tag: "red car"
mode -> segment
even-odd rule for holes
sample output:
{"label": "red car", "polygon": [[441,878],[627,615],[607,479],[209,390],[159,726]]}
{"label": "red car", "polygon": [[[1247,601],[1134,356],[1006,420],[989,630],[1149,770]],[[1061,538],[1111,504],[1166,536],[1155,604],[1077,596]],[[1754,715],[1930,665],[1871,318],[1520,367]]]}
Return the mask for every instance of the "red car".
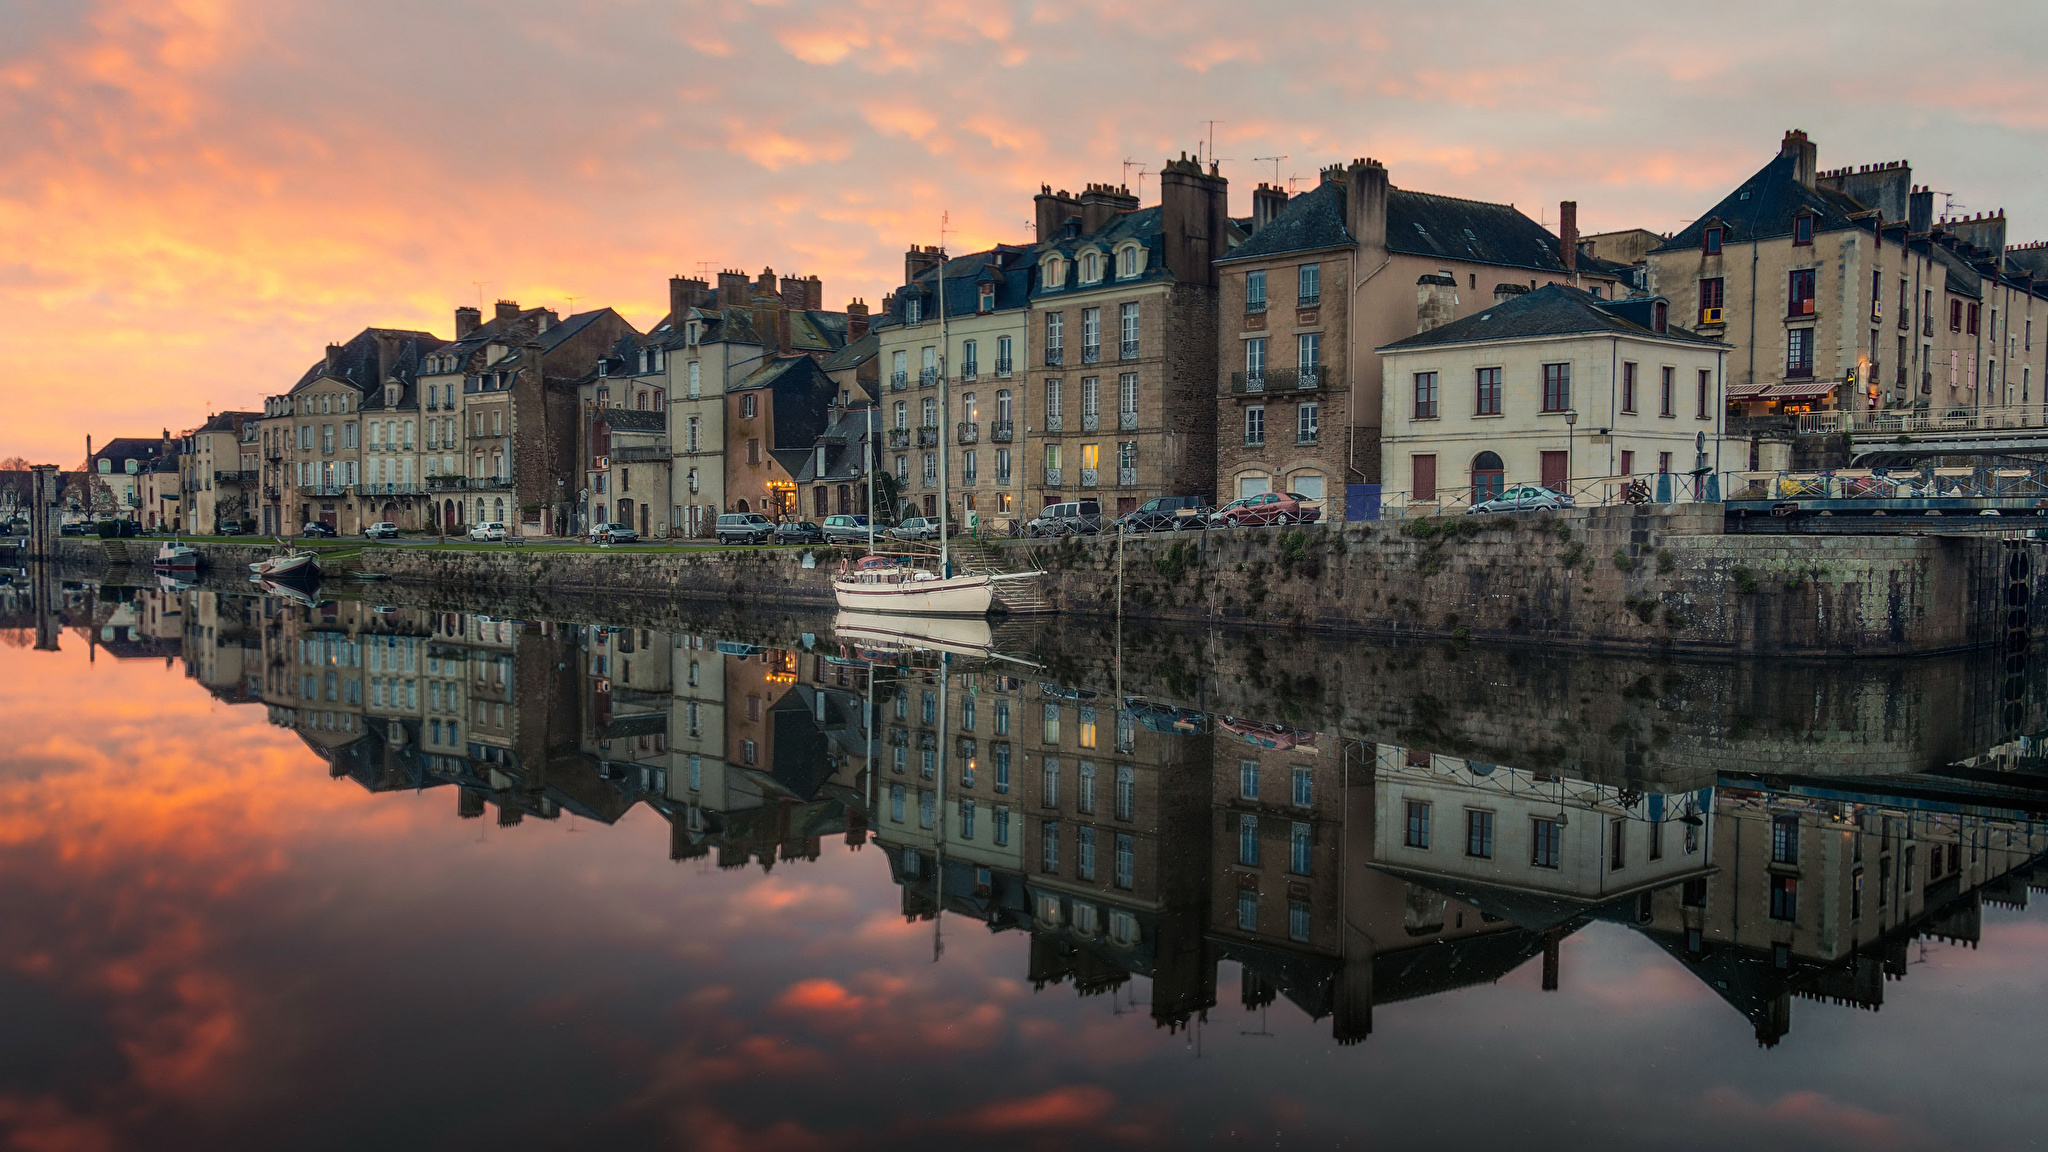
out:
{"label": "red car", "polygon": [[1270,492],[1241,498],[1226,505],[1210,516],[1211,526],[1266,525],[1280,523],[1299,523],[1314,522],[1320,519],[1321,510],[1299,494]]}

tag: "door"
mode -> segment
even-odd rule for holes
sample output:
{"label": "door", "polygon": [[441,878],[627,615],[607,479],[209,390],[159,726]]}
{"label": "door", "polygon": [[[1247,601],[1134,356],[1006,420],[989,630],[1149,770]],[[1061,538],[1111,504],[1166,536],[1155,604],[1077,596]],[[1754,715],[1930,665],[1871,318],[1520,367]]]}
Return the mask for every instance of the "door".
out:
{"label": "door", "polygon": [[1555,492],[1564,493],[1568,491],[1568,453],[1563,451],[1543,451],[1541,455],[1541,485]]}
{"label": "door", "polygon": [[640,506],[638,532],[643,539],[649,535],[649,506],[644,503]]}
{"label": "door", "polygon": [[634,522],[634,503],[631,499],[621,498],[617,503],[618,522],[625,524],[630,527]]}

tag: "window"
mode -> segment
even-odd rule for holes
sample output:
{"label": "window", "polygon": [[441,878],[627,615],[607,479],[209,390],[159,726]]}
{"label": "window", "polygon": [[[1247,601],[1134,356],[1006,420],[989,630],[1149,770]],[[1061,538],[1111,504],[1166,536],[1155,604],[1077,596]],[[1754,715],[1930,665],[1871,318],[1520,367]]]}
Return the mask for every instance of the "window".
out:
{"label": "window", "polygon": [[1247,383],[1258,383],[1262,381],[1266,365],[1267,339],[1263,337],[1255,337],[1245,341],[1245,359]]}
{"label": "window", "polygon": [[1000,735],[1008,735],[1010,731],[1010,708],[1007,700],[997,700],[995,708],[995,734]]}
{"label": "window", "polygon": [[1044,743],[1057,745],[1060,740],[1061,710],[1058,704],[1046,704],[1043,708],[1042,734]]}
{"label": "window", "polygon": [[1801,269],[1791,271],[1788,275],[1788,306],[1787,315],[1794,317],[1815,315],[1815,269]]}
{"label": "window", "polygon": [[1555,869],[1560,867],[1561,855],[1561,826],[1555,819],[1537,818],[1532,821],[1532,847],[1531,864],[1535,867]]}
{"label": "window", "polygon": [[1696,380],[1696,419],[1711,419],[1710,402],[1712,395],[1712,370],[1702,369],[1697,371]]}
{"label": "window", "polygon": [[1320,365],[1320,333],[1301,333],[1297,339],[1297,369],[1301,385],[1310,386],[1316,383],[1315,374]]}
{"label": "window", "polygon": [[1620,412],[1632,414],[1637,410],[1636,395],[1638,365],[1633,362],[1623,362],[1621,387]]}
{"label": "window", "polygon": [[1122,278],[1134,277],[1140,273],[1140,249],[1133,245],[1124,247],[1117,255],[1118,261],[1118,275]]}
{"label": "window", "polygon": [[1675,368],[1665,365],[1660,372],[1660,417],[1673,417]]}
{"label": "window", "polygon": [[687,397],[691,399],[701,398],[701,362],[692,361],[688,364]]}
{"label": "window", "polygon": [[1096,808],[1096,766],[1093,762],[1083,761],[1078,765],[1077,776],[1077,812],[1086,815],[1094,815]]}
{"label": "window", "polygon": [[1318,443],[1319,437],[1319,402],[1304,402],[1297,406],[1297,444],[1311,445]]}
{"label": "window", "polygon": [[1793,240],[1794,245],[1810,245],[1813,241],[1814,218],[1809,215],[1801,215],[1794,219]]}
{"label": "window", "polygon": [[1429,846],[1430,805],[1427,801],[1405,801],[1404,846],[1426,850]]}
{"label": "window", "polygon": [[1247,273],[1246,282],[1246,311],[1254,313],[1266,311],[1266,272],[1262,270],[1253,270]]}
{"label": "window", "polygon": [[1059,869],[1059,837],[1060,831],[1058,822],[1049,822],[1043,823],[1041,841],[1041,871],[1048,873],[1057,873]]}
{"label": "window", "polygon": [[1700,279],[1699,288],[1701,315],[1700,323],[1717,323],[1724,322],[1724,279],[1719,277]]}
{"label": "window", "polygon": [[998,743],[993,746],[995,769],[995,778],[994,791],[998,794],[1007,794],[1010,788],[1011,746],[1006,743]]}
{"label": "window", "polygon": [[1811,377],[1813,370],[1813,328],[1799,328],[1787,330],[1786,376],[1791,377]]}
{"label": "window", "polygon": [[1134,886],[1134,835],[1120,833],[1115,835],[1114,844],[1113,882],[1116,887],[1128,890]]}
{"label": "window", "polygon": [[1052,312],[1045,315],[1045,364],[1055,367],[1063,362],[1063,315],[1058,312]]}
{"label": "window", "polygon": [[1137,425],[1138,403],[1138,375],[1134,373],[1122,373],[1119,378],[1119,429],[1135,429]]}
{"label": "window", "polygon": [[1494,812],[1479,810],[1467,810],[1467,855],[1476,858],[1491,859],[1493,855],[1494,823]]}
{"label": "window", "polygon": [[978,375],[978,343],[974,340],[967,340],[963,342],[961,359],[962,375],[967,378],[972,378]]}
{"label": "window", "polygon": [[1497,416],[1502,414],[1502,369],[1497,366],[1477,369],[1475,388],[1475,415],[1486,416]]}
{"label": "window", "polygon": [[1135,814],[1135,773],[1133,768],[1121,765],[1116,768],[1115,779],[1115,818],[1120,821],[1133,821]]}
{"label": "window", "polygon": [[1308,263],[1300,266],[1298,274],[1298,305],[1305,308],[1316,306],[1320,300],[1320,268],[1318,263]]}
{"label": "window", "polygon": [[1101,270],[1100,255],[1096,252],[1091,250],[1082,255],[1080,261],[1080,283],[1091,284],[1099,281]]}
{"label": "window", "polygon": [[1570,408],[1570,365],[1566,363],[1551,363],[1542,365],[1543,383],[1543,412],[1561,412]]}
{"label": "window", "polygon": [[915,325],[920,324],[922,320],[922,298],[914,295],[906,298],[904,305],[904,316],[906,324]]}
{"label": "window", "polygon": [[1798,819],[1795,815],[1779,815],[1772,819],[1772,863],[1784,865],[1797,865],[1799,861]]}
{"label": "window", "polygon": [[1238,841],[1238,864],[1253,867],[1259,866],[1258,816],[1244,814],[1239,816]]}
{"label": "window", "polygon": [[1302,900],[1290,899],[1288,903],[1288,929],[1289,939],[1294,942],[1305,943],[1309,941],[1311,916],[1309,902]]}
{"label": "window", "polygon": [[935,824],[935,794],[927,790],[919,790],[919,827],[923,829],[932,829]]}
{"label": "window", "polygon": [[1084,430],[1090,430],[1099,426],[1100,402],[1100,390],[1099,377],[1089,376],[1081,379],[1081,412]]}
{"label": "window", "polygon": [[1965,329],[1967,334],[1976,336],[1979,332],[1979,325],[1981,305],[1977,303],[1969,303],[1966,308],[1966,320]]}
{"label": "window", "polygon": [[1313,777],[1312,770],[1305,766],[1295,766],[1292,770],[1292,804],[1297,807],[1307,808],[1313,806]]}
{"label": "window", "polygon": [[1719,227],[1711,227],[1704,230],[1702,244],[1704,255],[1716,255],[1722,253],[1724,230]]}
{"label": "window", "polygon": [[1253,760],[1240,760],[1240,799],[1256,802],[1259,798],[1259,764]]}
{"label": "window", "polygon": [[1256,890],[1242,889],[1238,892],[1237,905],[1237,928],[1245,932],[1253,932],[1257,931],[1258,895]]}
{"label": "window", "polygon": [[891,784],[890,789],[890,805],[891,821],[901,824],[905,818],[905,802],[906,794],[905,787],[900,784]]}
{"label": "window", "polygon": [[1618,871],[1624,868],[1627,862],[1627,832],[1628,822],[1626,818],[1614,818],[1609,821],[1609,859],[1608,863],[1610,871]]}
{"label": "window", "polygon": [[1769,915],[1771,919],[1783,921],[1794,921],[1797,917],[1797,878],[1788,876],[1774,876],[1770,878]]}
{"label": "window", "polygon": [[1100,307],[1084,308],[1081,313],[1082,325],[1081,333],[1082,359],[1084,363],[1094,363],[1100,360]]}
{"label": "window", "polygon": [[1311,874],[1312,842],[1312,827],[1309,823],[1296,821],[1290,824],[1290,847],[1289,870],[1292,874],[1306,876]]}
{"label": "window", "polygon": [[1414,396],[1413,419],[1436,419],[1439,415],[1438,374],[1434,372],[1420,372],[1414,374]]}
{"label": "window", "polygon": [[1862,911],[1864,880],[1864,871],[1859,868],[1852,873],[1850,915],[1851,920],[1860,918]]}
{"label": "window", "polygon": [[1076,846],[1077,878],[1084,881],[1094,881],[1096,877],[1095,858],[1095,830],[1090,827],[1079,827],[1076,831]]}
{"label": "window", "polygon": [[1047,379],[1045,383],[1045,414],[1047,429],[1056,431],[1061,429],[1063,414],[1063,382],[1058,379]]}
{"label": "window", "polygon": [[994,811],[994,843],[998,846],[1007,846],[1009,839],[1009,831],[1010,813],[1007,807],[997,806]]}
{"label": "window", "polygon": [[1139,305],[1134,302],[1121,304],[1119,312],[1120,336],[1119,358],[1128,360],[1139,357],[1140,347],[1139,320],[1140,316]]}
{"label": "window", "polygon": [[1251,447],[1262,446],[1265,438],[1264,409],[1262,405],[1249,405],[1244,411],[1244,444]]}
{"label": "window", "polygon": [[1059,802],[1061,768],[1058,759],[1047,757],[1041,763],[1041,806],[1051,808],[1058,808]]}

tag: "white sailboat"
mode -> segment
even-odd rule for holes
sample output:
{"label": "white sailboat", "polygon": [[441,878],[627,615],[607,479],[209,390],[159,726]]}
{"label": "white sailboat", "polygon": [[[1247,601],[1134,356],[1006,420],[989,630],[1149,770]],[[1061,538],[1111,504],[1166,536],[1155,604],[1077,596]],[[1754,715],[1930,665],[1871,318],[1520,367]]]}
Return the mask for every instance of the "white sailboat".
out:
{"label": "white sailboat", "polygon": [[938,419],[939,531],[939,569],[936,573],[913,565],[910,557],[877,556],[874,551],[876,513],[873,495],[875,406],[870,408],[866,466],[869,488],[868,515],[869,555],[856,565],[844,567],[833,583],[838,607],[856,612],[938,616],[986,616],[995,603],[995,586],[999,581],[1033,579],[1043,572],[954,574],[950,558],[949,436],[950,349],[945,291],[945,254],[939,259],[937,308],[940,327]]}
{"label": "white sailboat", "polygon": [[153,563],[153,568],[177,571],[196,572],[201,563],[201,556],[198,550],[180,541],[172,540],[160,545]]}

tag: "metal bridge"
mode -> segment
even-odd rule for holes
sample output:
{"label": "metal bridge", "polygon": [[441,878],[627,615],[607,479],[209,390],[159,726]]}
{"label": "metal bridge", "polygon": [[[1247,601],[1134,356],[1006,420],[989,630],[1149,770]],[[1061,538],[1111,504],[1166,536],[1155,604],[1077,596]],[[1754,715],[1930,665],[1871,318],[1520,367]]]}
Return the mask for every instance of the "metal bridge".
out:
{"label": "metal bridge", "polygon": [[1903,458],[1948,455],[2021,456],[2048,455],[2048,403],[1991,407],[1807,413],[1799,416],[1798,431],[1807,434],[1848,434],[1853,460],[1860,464],[1876,458]]}

